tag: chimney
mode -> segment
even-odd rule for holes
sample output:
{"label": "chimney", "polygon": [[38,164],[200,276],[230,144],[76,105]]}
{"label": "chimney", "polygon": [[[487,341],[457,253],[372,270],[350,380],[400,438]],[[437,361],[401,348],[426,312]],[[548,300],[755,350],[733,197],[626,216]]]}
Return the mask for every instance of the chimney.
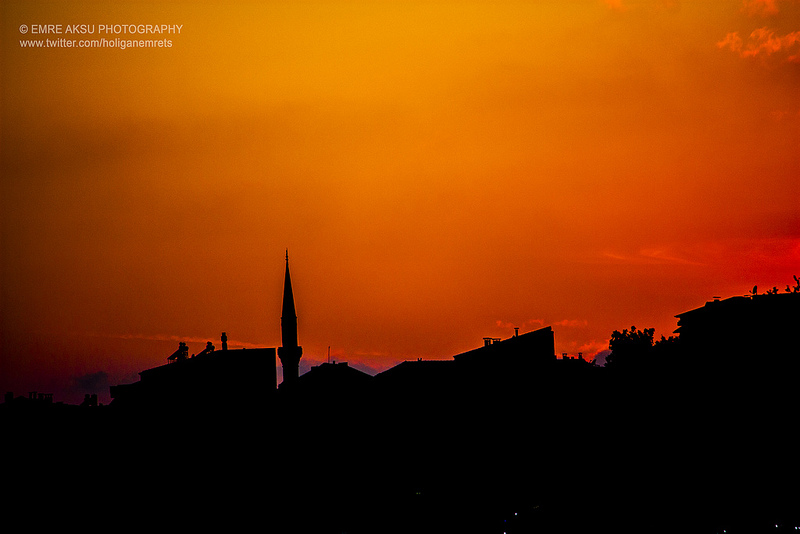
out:
{"label": "chimney", "polygon": [[228,349],[227,342],[227,337],[226,332],[222,332],[221,337],[222,346],[222,350],[225,351]]}
{"label": "chimney", "polygon": [[514,336],[517,337],[519,336],[519,327],[515,327],[514,329],[515,333]]}

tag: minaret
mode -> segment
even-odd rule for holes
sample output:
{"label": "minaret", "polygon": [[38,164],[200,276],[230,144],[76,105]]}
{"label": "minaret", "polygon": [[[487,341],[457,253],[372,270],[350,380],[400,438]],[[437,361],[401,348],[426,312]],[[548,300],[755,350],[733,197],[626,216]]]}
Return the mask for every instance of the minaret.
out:
{"label": "minaret", "polygon": [[288,248],[286,254],[286,261],[285,278],[283,299],[281,321],[281,328],[282,346],[278,348],[278,355],[282,363],[283,375],[283,383],[291,383],[298,377],[299,371],[299,361],[302,355],[302,347],[298,346],[297,321],[288,263]]}

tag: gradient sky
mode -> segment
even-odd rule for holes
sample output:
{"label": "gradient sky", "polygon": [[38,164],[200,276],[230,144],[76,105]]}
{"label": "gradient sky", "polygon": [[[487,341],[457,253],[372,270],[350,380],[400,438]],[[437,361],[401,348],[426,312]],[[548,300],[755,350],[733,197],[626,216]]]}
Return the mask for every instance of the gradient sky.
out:
{"label": "gradient sky", "polygon": [[[279,346],[284,250],[289,252],[305,366],[333,357],[374,373],[406,359],[445,358],[480,345],[482,340],[553,325],[557,352],[593,354],[606,348],[612,331],[635,326],[669,336],[676,327],[675,315],[712,299],[788,285],[800,270],[800,8],[798,0],[457,2],[45,2],[5,0],[2,5],[2,247],[0,388],[17,393],[53,392],[57,401],[78,402],[90,391],[108,403],[108,385],[135,381],[140,370],[161,365],[183,340],[194,354],[226,330],[231,347]],[[21,39],[102,37],[21,34],[21,24],[181,24],[168,49],[23,48]]]}

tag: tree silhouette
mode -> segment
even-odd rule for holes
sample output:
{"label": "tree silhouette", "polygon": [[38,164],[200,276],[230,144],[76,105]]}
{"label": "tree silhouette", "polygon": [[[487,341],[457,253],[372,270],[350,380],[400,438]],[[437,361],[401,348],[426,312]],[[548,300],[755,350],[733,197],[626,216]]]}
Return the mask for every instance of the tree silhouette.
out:
{"label": "tree silhouette", "polygon": [[610,368],[626,369],[639,368],[652,360],[654,328],[638,330],[633,325],[630,330],[625,329],[621,332],[615,330],[612,334],[609,346],[611,352],[606,360],[606,366]]}
{"label": "tree silhouette", "polygon": [[662,335],[660,339],[653,344],[651,361],[662,363],[670,360],[674,361],[680,358],[680,339],[676,336],[670,336],[666,338]]}
{"label": "tree silhouette", "polygon": [[786,288],[786,292],[789,293],[799,293],[800,291],[800,278],[797,277],[799,276],[794,275],[793,277],[796,283],[796,285],[792,287],[792,286],[787,285]]}

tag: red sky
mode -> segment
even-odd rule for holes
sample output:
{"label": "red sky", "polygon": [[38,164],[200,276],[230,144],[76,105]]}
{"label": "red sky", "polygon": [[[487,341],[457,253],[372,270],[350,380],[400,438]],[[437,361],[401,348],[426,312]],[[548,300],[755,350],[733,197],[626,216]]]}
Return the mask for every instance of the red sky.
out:
{"label": "red sky", "polygon": [[[284,249],[289,251],[305,363],[333,358],[378,371],[410,358],[445,358],[480,345],[482,336],[505,337],[552,324],[558,352],[593,354],[606,348],[612,331],[636,325],[669,336],[676,327],[675,315],[712,299],[790,284],[800,268],[800,2],[794,0],[734,0],[727,2],[590,0],[566,2],[358,2],[182,3],[5,1],[2,6],[2,274],[0,384],[4,392],[53,391],[56,400],[79,402],[88,391],[108,402],[108,384],[132,382],[143,369],[163,364],[182,339],[196,353],[226,330],[232,346],[279,346]],[[181,24],[181,34],[145,37],[172,41],[168,48],[26,48],[21,40],[130,38],[126,35],[100,35],[98,26],[117,24]],[[66,35],[68,24],[94,25],[96,34]],[[62,24],[62,34],[33,34],[44,24]]]}

